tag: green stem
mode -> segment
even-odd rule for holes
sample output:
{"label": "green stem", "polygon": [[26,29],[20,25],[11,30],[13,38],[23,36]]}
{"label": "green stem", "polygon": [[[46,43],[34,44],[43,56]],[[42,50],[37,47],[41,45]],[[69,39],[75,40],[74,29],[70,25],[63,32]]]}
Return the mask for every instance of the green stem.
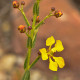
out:
{"label": "green stem", "polygon": [[33,17],[33,21],[32,28],[36,27],[35,26],[36,20],[37,15],[34,15]]}
{"label": "green stem", "polygon": [[26,17],[25,13],[24,13],[23,9],[20,9],[19,7],[19,9],[21,12],[27,25],[27,26],[31,26],[27,18]]}
{"label": "green stem", "polygon": [[33,62],[30,66],[31,69],[41,57],[42,56],[38,56]]}
{"label": "green stem", "polygon": [[46,16],[40,23],[35,26],[35,29],[38,29],[39,28],[41,24],[43,24],[46,19],[52,16],[53,16],[53,14],[49,14],[51,15]]}
{"label": "green stem", "polygon": [[32,39],[34,35],[34,31],[36,20],[37,15],[34,15],[33,17],[33,21],[31,33],[31,34]]}
{"label": "green stem", "polygon": [[28,48],[28,52],[27,57],[28,58],[26,70],[29,70],[30,62],[31,52],[31,48]]}

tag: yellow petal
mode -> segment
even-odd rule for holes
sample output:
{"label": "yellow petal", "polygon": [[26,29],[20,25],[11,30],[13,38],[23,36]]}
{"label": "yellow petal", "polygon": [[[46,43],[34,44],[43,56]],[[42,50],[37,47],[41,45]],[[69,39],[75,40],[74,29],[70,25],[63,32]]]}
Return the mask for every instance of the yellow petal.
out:
{"label": "yellow petal", "polygon": [[57,63],[61,69],[62,68],[66,65],[65,64],[64,59],[61,57],[54,57],[52,58],[56,61],[54,62],[58,62]]}
{"label": "yellow petal", "polygon": [[56,48],[54,46],[51,50],[53,53],[56,52]]}
{"label": "yellow petal", "polygon": [[61,52],[64,48],[61,41],[60,40],[56,40],[56,42],[55,47],[58,52]]}
{"label": "yellow petal", "polygon": [[49,58],[50,63],[49,64],[49,69],[53,71],[57,71],[58,67],[58,64],[55,62],[51,60],[53,59]]}
{"label": "yellow petal", "polygon": [[47,56],[46,49],[44,48],[38,50],[42,53],[41,54],[42,60],[47,60],[48,58],[48,54]]}
{"label": "yellow petal", "polygon": [[54,44],[55,42],[55,40],[53,36],[52,36],[48,38],[47,38],[46,42],[46,46],[50,46]]}

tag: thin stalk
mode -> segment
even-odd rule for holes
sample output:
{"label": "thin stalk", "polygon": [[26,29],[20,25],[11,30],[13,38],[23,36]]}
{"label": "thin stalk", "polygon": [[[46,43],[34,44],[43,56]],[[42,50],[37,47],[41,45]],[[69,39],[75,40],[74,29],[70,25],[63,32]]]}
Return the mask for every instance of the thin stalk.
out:
{"label": "thin stalk", "polygon": [[38,56],[33,62],[30,66],[31,69],[41,57],[42,56]]}
{"label": "thin stalk", "polygon": [[25,33],[29,38],[30,36],[26,31]]}
{"label": "thin stalk", "polygon": [[25,13],[24,13],[23,9],[20,9],[19,7],[19,9],[22,14],[27,25],[27,26],[31,26],[27,18],[26,17]]}
{"label": "thin stalk", "polygon": [[52,16],[53,16],[53,14],[49,14],[51,15],[46,16],[40,23],[35,26],[35,29],[38,29],[39,28],[41,24],[43,24],[46,19]]}

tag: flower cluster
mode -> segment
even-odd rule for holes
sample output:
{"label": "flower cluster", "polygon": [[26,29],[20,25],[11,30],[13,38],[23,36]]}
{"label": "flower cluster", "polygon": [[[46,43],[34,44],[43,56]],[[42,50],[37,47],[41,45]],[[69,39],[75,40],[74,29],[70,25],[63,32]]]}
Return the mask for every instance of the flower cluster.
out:
{"label": "flower cluster", "polygon": [[[65,65],[64,59],[61,57],[56,57],[54,56],[54,52],[60,52],[64,50],[64,48],[61,41],[60,40],[56,40],[56,42],[55,47],[51,48],[52,46],[55,42],[55,40],[53,36],[49,37],[46,41],[46,46],[49,46],[48,50],[47,50],[44,48],[38,50],[42,53],[41,54],[42,60],[47,60],[49,57],[49,69],[53,71],[57,71],[58,69],[58,65],[59,67],[59,68],[63,68]],[[54,58],[54,62],[53,60]]]}
{"label": "flower cluster", "polygon": [[51,7],[51,11],[54,12],[54,16],[57,18],[61,17],[63,15],[62,11],[58,10],[55,9],[55,7]]}

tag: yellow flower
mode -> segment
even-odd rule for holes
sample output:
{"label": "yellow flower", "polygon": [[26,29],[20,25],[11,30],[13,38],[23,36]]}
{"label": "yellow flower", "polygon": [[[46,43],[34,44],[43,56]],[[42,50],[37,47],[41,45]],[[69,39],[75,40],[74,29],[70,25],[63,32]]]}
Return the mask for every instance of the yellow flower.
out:
{"label": "yellow flower", "polygon": [[[53,56],[54,52],[57,52],[55,51],[60,52],[63,50],[64,50],[64,48],[61,41],[60,40],[56,40],[56,42],[55,47],[51,48],[52,46],[55,42],[55,40],[53,36],[49,37],[46,41],[46,46],[49,46],[49,49],[47,51],[46,48],[39,49],[39,50],[41,53],[42,60],[47,60],[49,57],[49,69],[53,71],[57,71],[58,69],[58,65],[59,67],[59,68],[63,68],[65,65],[64,59],[61,57],[55,57]],[[53,58],[54,60],[55,61],[52,60]]]}

